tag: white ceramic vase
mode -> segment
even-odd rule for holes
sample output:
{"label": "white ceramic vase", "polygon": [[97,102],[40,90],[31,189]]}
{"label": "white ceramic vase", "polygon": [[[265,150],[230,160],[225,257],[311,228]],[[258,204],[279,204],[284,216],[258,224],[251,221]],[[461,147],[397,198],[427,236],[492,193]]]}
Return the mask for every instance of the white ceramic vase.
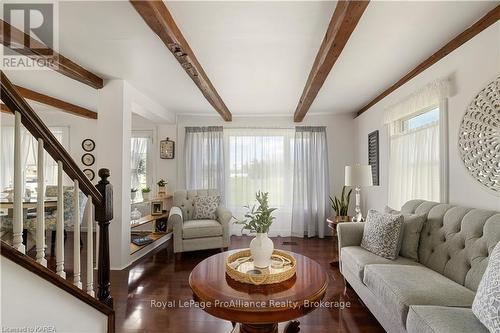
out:
{"label": "white ceramic vase", "polygon": [[254,266],[260,268],[265,268],[271,265],[271,257],[274,250],[274,246],[272,240],[268,237],[267,233],[257,233],[257,235],[250,243],[250,251],[254,261]]}
{"label": "white ceramic vase", "polygon": [[150,197],[150,192],[142,192],[143,200],[144,201],[149,201]]}

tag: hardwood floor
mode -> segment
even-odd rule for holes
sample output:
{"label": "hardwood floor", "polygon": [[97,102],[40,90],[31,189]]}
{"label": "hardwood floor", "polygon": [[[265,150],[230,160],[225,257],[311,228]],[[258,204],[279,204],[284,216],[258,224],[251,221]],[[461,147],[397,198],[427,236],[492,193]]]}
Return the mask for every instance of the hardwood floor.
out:
{"label": "hardwood floor", "polygon": [[[182,254],[182,259],[175,261],[171,241],[168,242],[151,254],[123,270],[111,272],[111,282],[116,314],[116,332],[124,332],[213,333],[231,332],[231,323],[214,317],[198,308],[173,308],[164,309],[151,306],[152,301],[157,303],[171,301],[189,301],[193,298],[188,282],[188,277],[191,271],[199,262],[218,251],[201,251]],[[329,264],[333,256],[332,239],[274,238],[275,247],[300,253],[318,261],[328,273],[330,281],[325,300],[350,302],[350,307],[342,309],[318,309],[300,319],[300,332],[308,333],[357,332],[385,332],[350,288],[344,296],[344,283],[338,268],[333,268]],[[248,247],[251,237],[233,237],[230,249]],[[290,245],[283,245],[283,241],[295,243]]]}

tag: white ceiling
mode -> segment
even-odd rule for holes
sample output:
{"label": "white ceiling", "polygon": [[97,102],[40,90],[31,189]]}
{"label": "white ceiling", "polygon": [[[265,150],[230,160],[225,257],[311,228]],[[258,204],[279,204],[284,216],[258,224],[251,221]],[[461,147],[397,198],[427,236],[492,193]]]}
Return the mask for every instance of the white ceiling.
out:
{"label": "white ceiling", "polygon": [[[234,115],[293,114],[318,49],[336,4],[332,1],[306,2],[196,2],[177,1],[166,3],[174,18],[223,100]],[[310,113],[343,113],[357,110],[444,44],[496,6],[497,2],[460,1],[428,2],[377,2],[372,0],[357,27],[311,108]],[[60,53],[107,79],[117,78],[126,80],[169,111],[179,114],[200,114],[213,115],[215,112],[161,41],[149,28],[128,1],[75,2],[59,3],[60,32],[59,41]],[[98,91],[51,71],[6,71],[14,83],[96,110]]]}

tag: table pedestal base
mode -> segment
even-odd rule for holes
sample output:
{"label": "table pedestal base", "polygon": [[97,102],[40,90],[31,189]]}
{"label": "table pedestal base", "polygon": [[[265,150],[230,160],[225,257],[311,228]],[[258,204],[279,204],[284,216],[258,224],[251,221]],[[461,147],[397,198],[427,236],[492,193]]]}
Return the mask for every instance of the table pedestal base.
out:
{"label": "table pedestal base", "polygon": [[236,324],[231,333],[296,333],[300,331],[299,324],[301,324],[297,321],[290,321],[290,322],[278,325],[277,323],[267,324]]}

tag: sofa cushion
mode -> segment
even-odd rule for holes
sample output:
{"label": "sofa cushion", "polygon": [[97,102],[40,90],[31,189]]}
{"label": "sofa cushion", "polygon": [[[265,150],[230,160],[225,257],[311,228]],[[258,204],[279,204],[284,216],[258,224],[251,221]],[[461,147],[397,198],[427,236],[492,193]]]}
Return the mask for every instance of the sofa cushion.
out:
{"label": "sofa cushion", "polygon": [[347,269],[352,273],[356,274],[361,281],[363,281],[364,269],[366,265],[373,264],[389,264],[412,265],[420,265],[419,263],[413,260],[403,257],[399,257],[394,260],[390,260],[379,256],[372,253],[366,250],[359,246],[350,246],[348,247],[342,247],[341,252],[342,268]]}
{"label": "sofa cushion", "polygon": [[217,219],[216,212],[220,202],[220,196],[197,196],[194,200],[194,208],[193,219],[198,220],[205,219],[209,219],[213,220]]}
{"label": "sofa cushion", "polygon": [[397,215],[382,213],[372,209],[368,211],[367,219],[362,238],[361,246],[371,252],[385,258],[393,260],[397,258],[400,248],[402,235],[403,223],[402,215]]}
{"label": "sofa cushion", "polygon": [[494,249],[489,258],[489,262],[486,270],[480,282],[472,307],[472,311],[482,324],[486,326],[491,332],[500,332],[500,241]]}
{"label": "sofa cushion", "polygon": [[[421,231],[424,223],[426,219],[426,215],[408,214],[403,214],[404,223],[403,228],[403,233],[400,251],[398,255],[416,260],[418,260],[418,248]],[[386,206],[384,212],[391,214],[401,214],[401,212]]]}
{"label": "sofa cushion", "polygon": [[427,219],[421,233],[418,255],[420,263],[434,270],[474,291],[476,290],[488,263],[488,257],[500,239],[500,213],[486,210],[457,207],[445,204],[440,204],[432,207],[428,214]]}
{"label": "sofa cushion", "polygon": [[406,322],[408,311],[410,305],[439,305],[444,306],[467,307],[471,307],[474,297],[474,292],[436,272],[424,266],[406,265],[397,265],[377,264],[375,265],[367,265],[365,268],[363,282],[382,303],[387,307],[387,311],[394,313],[399,317],[403,326]]}
{"label": "sofa cushion", "polygon": [[191,220],[187,221],[184,221],[182,235],[183,233],[183,239],[187,239],[208,237],[221,236],[222,234],[222,225],[218,221],[214,220]]}
{"label": "sofa cushion", "polygon": [[467,308],[448,307],[438,306],[411,306],[409,310],[406,324],[407,332],[412,333],[489,333],[485,326],[484,327],[473,314],[471,309]]}

